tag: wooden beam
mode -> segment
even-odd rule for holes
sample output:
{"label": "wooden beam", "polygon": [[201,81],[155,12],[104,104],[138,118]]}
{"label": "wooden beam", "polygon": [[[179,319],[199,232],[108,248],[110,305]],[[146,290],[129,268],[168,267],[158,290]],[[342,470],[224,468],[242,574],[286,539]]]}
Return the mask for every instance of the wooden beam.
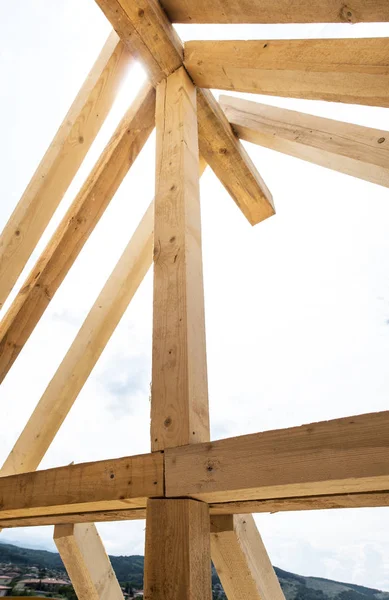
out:
{"label": "wooden beam", "polygon": [[163,453],[156,453],[74,465],[9,476],[0,478],[0,520],[13,518],[100,511],[136,508],[145,508],[147,497],[160,497],[164,495],[164,476]]}
{"label": "wooden beam", "polygon": [[40,516],[16,518],[0,520],[0,529],[11,528],[45,526],[91,523],[92,522],[110,522],[134,520],[142,520],[146,519],[146,508],[136,508],[134,509],[128,509],[116,510],[83,512],[58,514],[46,516]]}
{"label": "wooden beam", "polygon": [[[152,201],[125,250],[90,311],[60,366],[53,377],[0,471],[0,477],[37,469],[43,457],[48,449],[106,345],[152,263],[153,247],[154,201]],[[200,159],[199,174],[202,175],[206,167],[205,159]]]}
{"label": "wooden beam", "polygon": [[[384,507],[389,506],[389,491],[377,492],[346,494],[338,494],[315,496],[305,496],[301,497],[250,501],[240,501],[220,503],[210,503],[210,516],[222,515],[245,514],[249,511],[251,513],[269,513],[335,509]],[[107,522],[126,520],[142,520],[146,518],[146,508],[125,509],[120,508],[116,510],[103,510],[99,511],[67,513],[44,516],[25,517],[5,519],[0,519],[0,528],[43,526],[72,523]]]}
{"label": "wooden beam", "polygon": [[212,504],[210,504],[210,514],[244,514],[248,512],[253,513],[268,513],[301,511],[320,510],[352,508],[368,508],[389,506],[389,491],[376,492],[345,494],[338,494],[315,496],[306,496],[294,498],[288,498],[248,501],[240,501]]}
{"label": "wooden beam", "polygon": [[146,546],[145,559],[145,600],[211,600],[212,595],[211,586],[211,575],[209,517],[208,506],[204,503],[186,499],[178,500],[169,500],[157,499],[148,501],[147,506]]}
{"label": "wooden beam", "polygon": [[249,500],[276,499],[317,495],[340,494],[387,491],[389,471],[389,412],[381,412],[316,423],[293,428],[266,432],[173,449],[166,449],[165,455],[166,497],[190,496],[210,503]]}
{"label": "wooden beam", "polygon": [[155,90],[148,84],[143,88],[122,120],[82,188],[68,211],[0,324],[0,382],[4,379],[46,308],[114,195],[124,177],[141,150],[154,127],[155,117]]}
{"label": "wooden beam", "polygon": [[196,108],[196,92],[184,69],[180,68],[157,86],[156,120],[157,142],[154,238],[154,290],[151,431],[152,450],[209,440],[209,426],[203,281],[202,266],[197,125]]}
{"label": "wooden beam", "polygon": [[376,106],[389,107],[389,38],[355,39],[340,39],[274,40],[250,41],[193,41],[185,44],[185,65],[195,84],[201,87],[252,93]]}
{"label": "wooden beam", "polygon": [[44,393],[0,471],[1,476],[36,470],[39,465],[106,345],[117,326],[130,302],[152,263],[153,235],[153,218],[154,206],[152,202],[113,271],[95,302],[67,353]]}
{"label": "wooden beam", "polygon": [[59,129],[1,235],[0,240],[0,309],[8,296],[15,283],[81,164],[106,117],[111,108],[124,75],[133,59],[114,31],[112,32]]}
{"label": "wooden beam", "polygon": [[78,600],[123,600],[123,593],[114,572],[110,561],[96,528],[93,522],[76,526],[72,524],[56,525],[54,532],[54,540],[78,598]]}
{"label": "wooden beam", "polygon": [[222,96],[219,101],[234,130],[241,139],[305,160],[309,162],[381,185],[389,187],[389,131],[380,130],[328,119],[227,96]]}
{"label": "wooden beam", "polygon": [[250,514],[241,515],[215,516],[211,517],[211,539],[212,559],[219,576],[228,600],[285,600],[285,598],[274,570],[253,518]]}
{"label": "wooden beam", "polygon": [[[199,90],[198,98],[199,146],[205,159],[251,224],[255,224],[275,214],[271,195],[238,139],[234,135],[220,108],[210,93]],[[147,71],[154,86],[183,65],[183,45],[157,0],[95,0],[121,38],[135,56],[141,60]]]}
{"label": "wooden beam", "polygon": [[[153,349],[152,354],[151,445],[153,451],[209,439],[209,420],[201,236],[201,225],[199,195],[199,161],[196,90],[184,69],[182,66],[157,85],[156,122],[156,183],[154,229]],[[147,501],[145,561],[145,598],[151,600],[211,600],[211,564],[208,505],[188,499],[173,500],[157,499]]]}
{"label": "wooden beam", "polygon": [[200,24],[228,24],[232,23],[241,24],[251,23],[255,24],[308,23],[348,23],[389,21],[389,6],[386,0],[353,0],[347,4],[342,0],[295,0],[291,3],[287,0],[225,0],[211,3],[206,0],[161,0],[162,5],[166,11],[171,21],[175,23]]}
{"label": "wooden beam", "polygon": [[275,214],[275,210],[271,193],[255,167],[246,151],[233,131],[219,104],[210,91],[197,88],[199,143],[200,151],[249,222],[254,225]]}

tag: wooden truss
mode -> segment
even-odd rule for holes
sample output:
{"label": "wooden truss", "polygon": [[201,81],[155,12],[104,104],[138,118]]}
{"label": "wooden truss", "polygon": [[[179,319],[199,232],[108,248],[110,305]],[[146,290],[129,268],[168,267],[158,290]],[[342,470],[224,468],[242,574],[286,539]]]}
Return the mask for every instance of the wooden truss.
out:
{"label": "wooden truss", "polygon": [[[337,0],[226,0],[222,3],[199,0],[96,0],[114,29],[0,238],[0,307],[6,299],[78,169],[110,109],[126,68],[136,59],[142,60],[150,80],[140,91],[0,324],[0,381],[4,379],[152,131],[157,130],[156,195],[3,466],[0,484],[0,524],[1,528],[55,524],[54,538],[80,600],[119,600],[123,595],[93,522],[146,518],[145,599],[150,600],[210,600],[210,557],[220,575],[229,600],[282,600],[283,594],[250,513],[389,505],[389,412],[365,415],[210,442],[209,425],[199,193],[199,178],[208,163],[252,226],[275,214],[271,194],[241,144],[240,138],[389,188],[389,133],[223,96],[219,105],[208,88],[389,107],[389,39],[360,39],[181,43],[171,23],[283,23],[389,21],[388,0],[353,0],[351,8]],[[37,471],[36,470],[153,261],[154,265],[153,351],[150,454]]]}

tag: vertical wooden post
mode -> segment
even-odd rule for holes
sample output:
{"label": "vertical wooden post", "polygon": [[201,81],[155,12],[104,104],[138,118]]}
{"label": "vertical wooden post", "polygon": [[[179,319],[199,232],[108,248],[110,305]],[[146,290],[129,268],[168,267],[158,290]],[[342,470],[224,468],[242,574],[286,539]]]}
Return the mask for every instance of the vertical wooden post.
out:
{"label": "vertical wooden post", "polygon": [[[154,236],[154,301],[151,423],[151,443],[153,451],[171,447],[209,440],[209,427],[201,241],[199,194],[199,172],[196,91],[184,69],[180,68],[158,85],[156,114],[157,142],[155,213]],[[209,513],[208,505],[192,500],[153,499],[148,501],[147,515],[145,565],[145,600],[211,600]]]}
{"label": "vertical wooden post", "polygon": [[204,503],[189,499],[177,500],[149,499],[147,507],[146,548],[145,575],[145,600],[210,600],[211,594],[210,527],[208,505]]}

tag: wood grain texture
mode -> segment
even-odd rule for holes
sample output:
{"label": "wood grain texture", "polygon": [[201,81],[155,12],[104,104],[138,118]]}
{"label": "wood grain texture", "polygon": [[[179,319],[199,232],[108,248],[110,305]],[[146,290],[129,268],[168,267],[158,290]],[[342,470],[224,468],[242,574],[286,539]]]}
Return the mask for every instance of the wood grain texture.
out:
{"label": "wood grain texture", "polygon": [[96,0],[96,2],[112,25],[124,43],[130,50],[133,55],[140,59],[146,69],[151,82],[156,85],[165,77],[171,74],[182,65],[183,55],[182,43],[163,10],[157,0]]}
{"label": "wood grain texture", "polygon": [[389,461],[389,412],[381,412],[316,423],[288,429],[270,431],[191,446],[165,450],[166,497],[191,496],[211,503],[241,500],[255,500],[363,492],[388,491]]}
{"label": "wood grain texture", "polygon": [[79,168],[107,115],[110,110],[126,71],[133,59],[114,31],[109,37],[99,56],[72,105],[24,193],[0,236],[0,309],[5,301]]}
{"label": "wood grain texture", "polygon": [[0,520],[12,518],[97,511],[137,508],[144,508],[148,497],[164,496],[164,474],[163,455],[159,453],[141,455],[74,465],[9,476],[0,478]]}
{"label": "wood grain texture", "polygon": [[337,494],[317,496],[307,496],[295,498],[288,498],[248,501],[241,501],[212,504],[210,504],[210,513],[215,515],[226,514],[265,513],[288,512],[310,510],[321,510],[351,508],[368,508],[389,506],[389,491],[382,492],[357,493],[349,494]]}
{"label": "wood grain texture", "polygon": [[389,187],[389,131],[380,130],[328,119],[227,96],[221,96],[220,103],[229,121],[239,138],[307,161],[337,171],[381,185]]}
{"label": "wood grain texture", "polygon": [[201,153],[250,223],[254,225],[275,214],[272,196],[265,183],[256,169],[245,149],[238,139],[224,115],[219,104],[210,91],[197,89],[199,144]]}
{"label": "wood grain texture", "polygon": [[54,540],[78,598],[78,600],[123,600],[123,593],[114,572],[110,561],[96,528],[93,523],[75,525],[71,524],[57,525],[54,531]]}
{"label": "wood grain texture", "polygon": [[212,560],[220,578],[223,588],[228,600],[285,600],[281,587],[253,518],[249,513],[244,515],[211,516],[211,544]]}
{"label": "wood grain texture", "polygon": [[[198,93],[199,144],[204,157],[233,199],[243,212],[252,225],[274,214],[270,193],[238,139],[233,133],[219,106],[211,94],[205,90]],[[157,0],[95,0],[132,54],[140,59],[148,72],[151,82],[155,85],[183,65],[183,48],[182,43]]]}
{"label": "wood grain texture", "polygon": [[40,257],[5,316],[0,324],[0,381],[3,380],[60,285],[113,197],[123,179],[144,145],[154,127],[155,119],[155,91],[149,83],[143,88],[117,128],[110,141]]}
{"label": "wood grain texture", "polygon": [[145,568],[144,600],[212,600],[211,584],[210,529],[208,505],[188,499],[176,500],[149,500],[147,506]]}
{"label": "wood grain texture", "polygon": [[194,41],[185,44],[185,65],[195,84],[201,87],[252,93],[376,106],[389,107],[389,38],[355,39],[270,40],[254,41]]}
{"label": "wood grain texture", "polygon": [[[269,513],[335,509],[385,507],[389,506],[389,491],[379,492],[323,495],[319,496],[306,496],[300,497],[250,501],[240,501],[220,503],[211,503],[209,507],[211,516],[215,516],[252,513]],[[67,513],[44,516],[13,518],[0,520],[0,528],[25,527],[51,525],[71,523],[100,522],[106,522],[126,520],[142,520],[146,518],[146,508],[129,509],[125,509]]]}
{"label": "wood grain texture", "polygon": [[382,22],[389,21],[389,6],[387,0],[351,0],[346,3],[342,0],[293,0],[292,4],[289,0],[214,0],[210,2],[206,0],[161,0],[161,4],[165,9],[171,21],[175,23],[202,24],[208,23],[221,24],[235,23],[239,24],[250,23],[256,24],[275,23],[341,23]]}
{"label": "wood grain texture", "polygon": [[157,87],[156,130],[157,134],[156,181],[154,230],[154,280],[151,433],[152,451],[202,441],[209,440],[209,426],[204,304],[201,239],[201,225],[199,195],[199,172],[196,103],[196,91],[184,69],[180,68]]}
{"label": "wood grain texture", "polygon": [[146,517],[146,508],[136,508],[134,509],[113,510],[103,511],[96,511],[72,513],[67,513],[44,516],[26,517],[0,520],[0,529],[8,528],[31,527],[39,526],[60,525],[97,522],[109,522],[133,520],[144,520]]}

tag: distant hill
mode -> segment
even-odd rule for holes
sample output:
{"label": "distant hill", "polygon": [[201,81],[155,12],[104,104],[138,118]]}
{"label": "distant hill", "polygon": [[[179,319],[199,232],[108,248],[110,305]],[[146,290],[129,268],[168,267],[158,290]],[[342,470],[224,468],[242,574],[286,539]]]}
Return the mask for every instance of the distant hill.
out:
{"label": "distant hill", "polygon": [[[352,584],[342,583],[315,577],[303,577],[274,567],[287,600],[389,600],[389,593]],[[58,553],[41,550],[28,549],[0,542],[0,563],[10,562],[21,567],[28,567],[35,566],[48,569],[64,569],[63,563]],[[143,572],[144,556],[110,556],[113,568],[120,582],[128,582],[135,587],[143,588]],[[219,582],[217,575],[213,570],[212,580],[214,585]]]}

